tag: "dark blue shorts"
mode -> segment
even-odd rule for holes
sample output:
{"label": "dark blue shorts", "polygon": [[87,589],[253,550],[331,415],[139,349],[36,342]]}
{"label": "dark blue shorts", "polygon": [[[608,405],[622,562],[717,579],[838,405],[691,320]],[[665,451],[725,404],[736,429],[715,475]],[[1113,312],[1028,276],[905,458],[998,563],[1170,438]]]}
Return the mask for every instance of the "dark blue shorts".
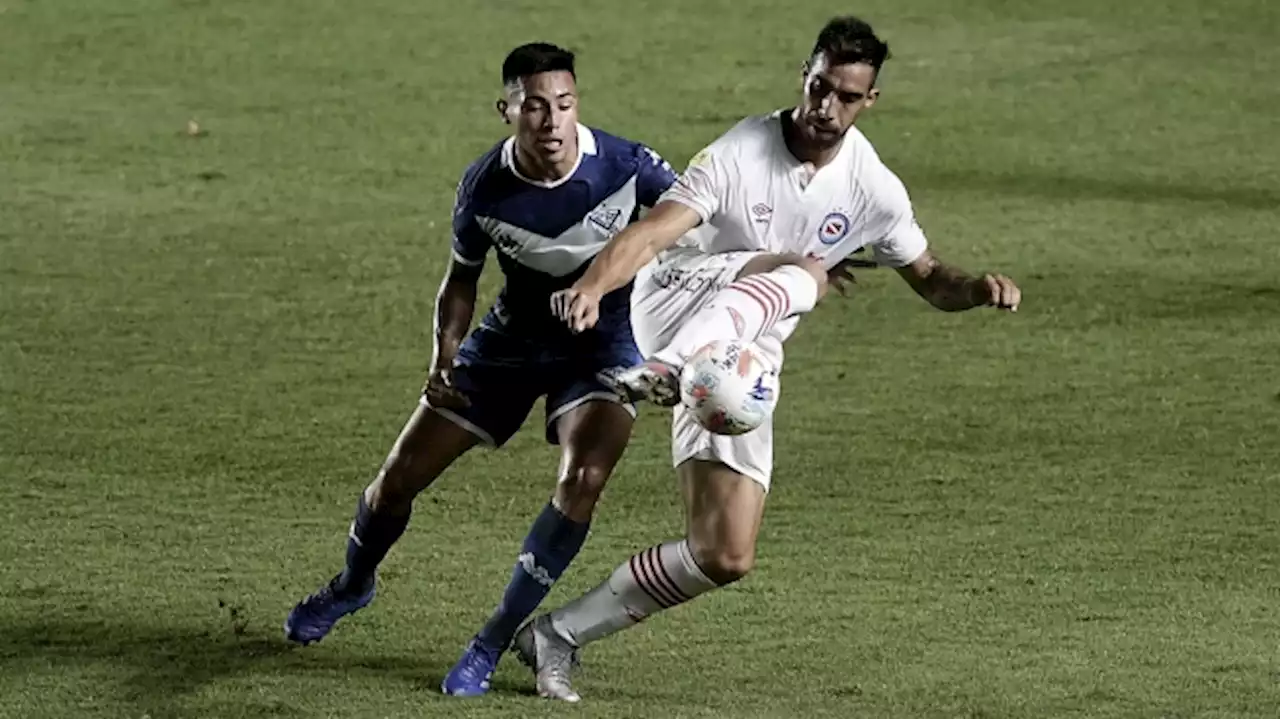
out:
{"label": "dark blue shorts", "polygon": [[[435,408],[438,412],[468,429],[492,446],[502,446],[520,428],[539,397],[545,397],[547,442],[558,445],[556,421],[563,414],[590,400],[619,401],[615,393],[596,379],[596,373],[608,368],[633,366],[643,362],[628,326],[612,331],[593,330],[576,336],[546,341],[510,334],[483,323],[473,331],[463,343],[454,364],[455,386],[470,399],[470,407],[457,410]],[[636,408],[624,405],[634,417]]]}

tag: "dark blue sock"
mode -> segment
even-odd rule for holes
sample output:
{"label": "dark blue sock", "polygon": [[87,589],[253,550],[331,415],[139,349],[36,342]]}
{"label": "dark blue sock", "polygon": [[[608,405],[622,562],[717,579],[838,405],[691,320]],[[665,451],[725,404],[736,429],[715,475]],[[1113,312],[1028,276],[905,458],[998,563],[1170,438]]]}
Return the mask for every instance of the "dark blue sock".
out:
{"label": "dark blue sock", "polygon": [[356,515],[349,534],[346,557],[346,566],[334,588],[339,593],[358,592],[362,594],[373,580],[377,566],[406,529],[410,515],[396,516],[385,513],[374,513],[367,503],[362,491],[359,501]]}
{"label": "dark blue sock", "polygon": [[553,584],[567,568],[582,547],[588,534],[589,523],[580,523],[567,518],[549,502],[535,520],[522,546],[522,550],[500,604],[478,635],[481,644],[495,650],[505,649],[510,643],[519,627],[532,613],[549,592]]}

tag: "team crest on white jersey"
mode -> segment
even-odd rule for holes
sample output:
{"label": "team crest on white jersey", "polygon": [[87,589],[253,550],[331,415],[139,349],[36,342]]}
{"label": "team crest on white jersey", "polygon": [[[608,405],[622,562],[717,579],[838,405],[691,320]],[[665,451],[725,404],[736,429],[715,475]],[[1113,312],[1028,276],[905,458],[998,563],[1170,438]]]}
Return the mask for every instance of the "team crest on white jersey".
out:
{"label": "team crest on white jersey", "polygon": [[825,245],[834,245],[846,237],[850,230],[851,224],[849,218],[841,212],[829,212],[818,227],[818,240]]}

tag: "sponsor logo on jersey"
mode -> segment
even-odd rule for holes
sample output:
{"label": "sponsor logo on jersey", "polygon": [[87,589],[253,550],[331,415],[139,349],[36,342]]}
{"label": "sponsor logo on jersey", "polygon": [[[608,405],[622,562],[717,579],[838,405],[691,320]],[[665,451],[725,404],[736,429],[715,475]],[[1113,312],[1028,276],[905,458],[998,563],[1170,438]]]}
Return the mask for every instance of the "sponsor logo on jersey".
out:
{"label": "sponsor logo on jersey", "polygon": [[752,206],[751,211],[755,222],[768,222],[771,218],[773,210],[771,207],[763,203],[758,203]]}
{"label": "sponsor logo on jersey", "polygon": [[616,233],[616,226],[622,213],[621,209],[604,207],[591,212],[588,216],[589,222],[609,235]]}
{"label": "sponsor logo on jersey", "polygon": [[660,266],[651,276],[651,283],[660,288],[692,293],[701,293],[709,288],[722,289],[727,282],[719,282],[716,274],[709,272],[699,273],[668,266]]}
{"label": "sponsor logo on jersey", "polygon": [[839,212],[830,212],[822,221],[818,229],[818,240],[825,245],[834,245],[846,237],[850,230],[851,223],[847,216]]}
{"label": "sponsor logo on jersey", "polygon": [[490,234],[494,241],[495,246],[505,254],[512,256],[517,255],[523,248],[523,244],[514,234],[502,228],[495,228]]}

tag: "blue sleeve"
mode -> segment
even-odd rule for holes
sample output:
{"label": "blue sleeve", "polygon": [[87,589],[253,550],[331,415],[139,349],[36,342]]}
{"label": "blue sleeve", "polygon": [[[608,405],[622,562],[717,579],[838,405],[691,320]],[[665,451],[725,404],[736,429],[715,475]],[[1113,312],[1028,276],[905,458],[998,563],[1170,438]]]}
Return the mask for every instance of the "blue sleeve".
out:
{"label": "blue sleeve", "polygon": [[474,185],[471,177],[464,175],[458,189],[453,211],[452,224],[453,237],[452,242],[452,253],[455,261],[468,266],[479,266],[483,264],[491,243],[490,237],[478,224],[475,217],[472,200]]}
{"label": "blue sleeve", "polygon": [[656,204],[661,196],[676,180],[676,174],[671,166],[655,151],[641,144],[638,148],[637,183],[637,200],[640,205],[651,208]]}

